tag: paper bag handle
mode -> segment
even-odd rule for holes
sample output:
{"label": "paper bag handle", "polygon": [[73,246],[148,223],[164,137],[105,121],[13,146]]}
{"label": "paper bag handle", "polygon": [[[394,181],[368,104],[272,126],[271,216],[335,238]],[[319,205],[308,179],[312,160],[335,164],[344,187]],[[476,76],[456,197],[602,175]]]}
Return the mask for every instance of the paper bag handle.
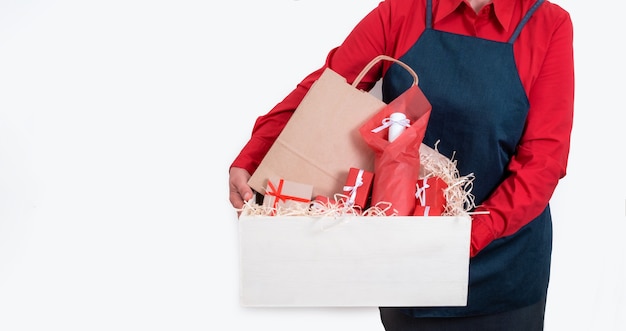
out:
{"label": "paper bag handle", "polygon": [[418,77],[414,70],[409,66],[401,61],[392,57],[385,55],[379,55],[367,64],[364,68],[356,78],[352,84],[353,87],[356,87],[371,68],[378,62],[382,60],[386,60],[396,62],[408,71],[412,76],[414,80],[414,85],[418,85]]}

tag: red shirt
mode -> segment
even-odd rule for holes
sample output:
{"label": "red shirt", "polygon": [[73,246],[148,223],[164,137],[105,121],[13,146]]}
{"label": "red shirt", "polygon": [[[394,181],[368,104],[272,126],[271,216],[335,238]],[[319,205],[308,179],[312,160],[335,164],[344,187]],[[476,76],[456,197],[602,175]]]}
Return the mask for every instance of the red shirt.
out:
{"label": "red shirt", "polygon": [[[477,210],[489,210],[488,215],[474,215],[472,234],[473,255],[493,240],[513,233],[539,215],[547,205],[559,179],[565,176],[573,118],[574,85],[573,28],[569,14],[557,5],[546,1],[534,14],[514,43],[514,54],[520,78],[527,94],[530,104],[525,130],[516,153],[508,167],[510,175]],[[330,67],[351,82],[371,59],[383,53],[398,59],[415,43],[425,28],[426,0],[387,0],[382,2],[359,23],[340,46],[330,51],[324,66],[307,77],[281,102],[265,115],[258,118],[254,126],[251,138],[232,164],[253,173],[310,87],[326,67]],[[497,41],[506,42],[535,0],[494,0],[476,14],[465,0],[433,0],[433,29]],[[369,91],[391,63],[379,63],[362,81],[358,87]]]}

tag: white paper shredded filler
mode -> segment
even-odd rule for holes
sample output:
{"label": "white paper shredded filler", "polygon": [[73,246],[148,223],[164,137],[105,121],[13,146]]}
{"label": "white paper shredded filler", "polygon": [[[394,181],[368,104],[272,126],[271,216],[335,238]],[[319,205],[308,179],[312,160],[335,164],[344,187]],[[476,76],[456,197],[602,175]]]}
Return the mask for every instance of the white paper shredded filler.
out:
{"label": "white paper shredded filler", "polygon": [[[471,210],[475,208],[474,196],[471,192],[474,178],[474,174],[460,175],[454,155],[450,158],[445,157],[436,150],[437,144],[434,149],[422,144],[420,148],[420,178],[440,177],[448,186],[444,190],[444,196],[446,200],[446,206],[442,216],[469,216]],[[327,204],[320,201],[312,201],[311,207],[299,204],[295,206],[274,208],[257,204],[251,199],[238,211],[247,216],[311,216],[334,217],[350,215],[359,216],[398,216],[391,203],[385,202],[380,202],[362,211],[358,206],[349,206],[345,203],[350,197],[346,195],[336,194]]]}

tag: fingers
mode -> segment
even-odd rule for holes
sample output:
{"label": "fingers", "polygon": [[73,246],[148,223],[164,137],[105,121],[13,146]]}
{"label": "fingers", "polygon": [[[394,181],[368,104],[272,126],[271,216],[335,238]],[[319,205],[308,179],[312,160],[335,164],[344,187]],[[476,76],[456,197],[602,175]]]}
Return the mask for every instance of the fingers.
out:
{"label": "fingers", "polygon": [[244,169],[238,168],[233,168],[230,170],[229,187],[229,198],[230,202],[234,208],[239,209],[243,207],[245,201],[250,200],[253,196],[253,191],[247,183],[251,175]]}
{"label": "fingers", "polygon": [[243,199],[239,193],[234,191],[230,191],[229,198],[229,200],[232,206],[236,209],[240,209],[242,208],[244,204],[244,200]]}
{"label": "fingers", "polygon": [[250,200],[253,196],[253,194],[251,190],[242,192],[240,190],[231,187],[231,190],[229,194],[229,199],[232,206],[237,209],[241,209],[246,201]]}

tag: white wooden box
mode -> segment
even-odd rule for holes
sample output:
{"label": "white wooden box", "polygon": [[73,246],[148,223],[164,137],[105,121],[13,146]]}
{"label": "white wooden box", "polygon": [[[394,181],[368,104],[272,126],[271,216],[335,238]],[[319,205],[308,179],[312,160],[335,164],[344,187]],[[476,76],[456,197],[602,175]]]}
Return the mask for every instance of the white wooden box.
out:
{"label": "white wooden box", "polygon": [[240,270],[240,301],[243,306],[383,306],[466,306],[467,300],[471,222],[469,217],[413,217],[407,216],[385,217],[362,217],[350,216],[341,218],[280,216],[241,216],[239,220]]}

